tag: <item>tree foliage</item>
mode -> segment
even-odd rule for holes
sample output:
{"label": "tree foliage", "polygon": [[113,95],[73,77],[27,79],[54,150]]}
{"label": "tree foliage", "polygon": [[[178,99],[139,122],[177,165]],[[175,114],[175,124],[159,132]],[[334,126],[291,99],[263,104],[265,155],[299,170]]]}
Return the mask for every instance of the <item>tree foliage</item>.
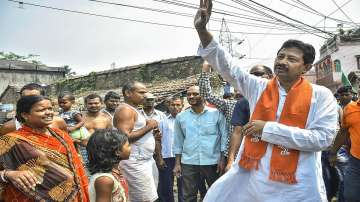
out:
{"label": "tree foliage", "polygon": [[31,54],[29,54],[26,56],[21,55],[11,52],[5,53],[7,52],[0,52],[0,60],[10,60],[25,61],[34,64],[43,65],[43,63],[41,61],[34,59],[40,55]]}
{"label": "tree foliage", "polygon": [[[39,57],[39,55],[32,54],[28,54],[27,56],[20,55],[12,52],[8,52],[8,53],[0,51],[0,60],[8,60],[23,61],[31,63],[37,65],[44,65],[41,61],[34,59],[37,57]],[[64,66],[65,70],[65,74],[67,77],[76,75],[76,72],[72,71],[72,69],[67,65]]]}

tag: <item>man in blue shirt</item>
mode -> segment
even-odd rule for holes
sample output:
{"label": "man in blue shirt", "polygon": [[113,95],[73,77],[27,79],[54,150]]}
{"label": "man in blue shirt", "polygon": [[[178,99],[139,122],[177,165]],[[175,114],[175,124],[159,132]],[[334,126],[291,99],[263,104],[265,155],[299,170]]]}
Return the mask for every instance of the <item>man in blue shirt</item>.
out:
{"label": "man in blue shirt", "polygon": [[227,138],[227,128],[224,116],[216,109],[206,107],[204,100],[200,95],[199,88],[198,86],[191,86],[187,92],[187,100],[192,107],[177,115],[174,128],[175,137],[174,138],[174,152],[176,156],[176,161],[174,170],[174,174],[177,176],[183,175],[184,195],[185,202],[197,202],[197,196],[198,186],[201,179],[200,175],[204,176],[209,188],[224,170],[224,157],[223,152],[225,151]]}
{"label": "man in blue shirt", "polygon": [[[163,165],[159,166],[159,185],[158,190],[159,194],[159,198],[161,202],[174,202],[174,196],[173,192],[174,178],[173,171],[175,164],[175,155],[173,151],[174,143],[174,131],[175,119],[178,113],[180,113],[183,107],[183,103],[181,97],[171,97],[169,101],[168,109],[170,113],[166,118],[160,121],[159,126],[160,131],[162,135],[161,143],[162,149],[162,159]],[[178,202],[182,202],[184,201],[183,197],[182,178],[177,178],[178,198]]]}

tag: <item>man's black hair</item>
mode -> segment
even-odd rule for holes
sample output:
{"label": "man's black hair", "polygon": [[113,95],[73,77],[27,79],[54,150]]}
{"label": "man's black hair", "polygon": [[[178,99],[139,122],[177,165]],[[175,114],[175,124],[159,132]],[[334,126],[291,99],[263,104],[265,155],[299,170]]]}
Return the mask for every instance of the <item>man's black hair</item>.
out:
{"label": "man's black hair", "polygon": [[25,90],[38,90],[40,93],[40,95],[45,96],[45,90],[44,85],[43,85],[36,83],[31,83],[24,85],[20,90],[20,95],[22,95],[22,92]]}
{"label": "man's black hair", "polygon": [[305,43],[299,40],[295,40],[291,39],[284,42],[279,50],[278,50],[277,54],[279,54],[280,51],[285,48],[296,48],[300,49],[303,53],[303,56],[304,64],[313,64],[315,57],[315,51],[314,47],[310,44]]}
{"label": "man's black hair", "polygon": [[268,75],[272,77],[273,76],[273,72],[271,68],[267,66],[263,65],[261,65],[265,68],[264,69]]}
{"label": "man's black hair", "polygon": [[84,98],[84,104],[86,105],[88,100],[92,99],[99,98],[100,102],[102,102],[102,99],[100,95],[93,93],[94,94],[90,94]]}
{"label": "man's black hair", "polygon": [[119,99],[120,101],[120,95],[117,93],[113,91],[109,91],[109,93],[108,91],[104,98],[104,100],[105,102],[110,99]]}
{"label": "man's black hair", "polygon": [[183,102],[182,98],[178,95],[173,95],[175,96],[171,96],[169,99],[168,97],[169,102],[174,102],[172,101],[181,100],[179,101]]}
{"label": "man's black hair", "polygon": [[62,98],[66,97],[71,101],[75,101],[75,97],[72,93],[68,91],[63,91],[65,92],[60,93],[58,97],[58,99],[62,99]]}
{"label": "man's black hair", "polygon": [[353,93],[352,87],[350,86],[343,86],[341,87],[337,90],[338,95],[339,94],[340,95],[344,93],[351,92],[349,93]]}
{"label": "man's black hair", "polygon": [[126,96],[125,93],[127,91],[133,91],[135,89],[135,85],[138,83],[141,83],[137,81],[127,81],[124,85],[123,83],[122,92],[122,93],[124,97]]}

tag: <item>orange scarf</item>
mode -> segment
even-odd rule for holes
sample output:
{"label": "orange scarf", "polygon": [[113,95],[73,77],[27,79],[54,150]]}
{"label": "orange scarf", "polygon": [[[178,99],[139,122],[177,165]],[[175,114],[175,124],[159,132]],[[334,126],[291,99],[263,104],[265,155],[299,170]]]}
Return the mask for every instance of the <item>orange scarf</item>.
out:
{"label": "orange scarf", "polygon": [[[30,128],[24,125],[20,129],[11,133],[6,134],[25,141],[35,146],[43,147],[52,150],[59,152],[64,155],[67,156],[68,164],[72,164],[74,168],[74,178],[76,178],[79,190],[74,200],[72,201],[81,202],[85,202],[89,201],[88,190],[88,181],[85,170],[79,157],[77,153],[72,140],[70,136],[65,132],[59,129],[55,128],[49,128],[54,132],[64,141],[60,142],[56,137],[44,134],[38,133],[34,131]],[[8,186],[5,192],[7,193],[5,196],[5,201],[7,201],[6,199],[18,199],[18,201],[33,201],[26,196],[22,193],[12,186]]]}
{"label": "orange scarf", "polygon": [[[303,78],[300,78],[292,87],[288,93],[278,122],[284,125],[301,128],[305,128],[311,103],[312,93],[312,87],[310,83]],[[270,174],[269,179],[272,180],[290,184],[294,184],[297,183],[295,174],[296,172],[299,156],[299,150],[288,149],[274,144],[270,164]],[[279,92],[277,80],[275,77],[268,84],[257,103],[251,118],[251,120],[276,121],[276,114],[278,109],[279,99]],[[239,161],[239,165],[244,168],[249,170],[254,168],[258,169],[258,165],[260,160],[264,155],[266,151],[268,143],[250,136],[245,136],[244,150]]]}

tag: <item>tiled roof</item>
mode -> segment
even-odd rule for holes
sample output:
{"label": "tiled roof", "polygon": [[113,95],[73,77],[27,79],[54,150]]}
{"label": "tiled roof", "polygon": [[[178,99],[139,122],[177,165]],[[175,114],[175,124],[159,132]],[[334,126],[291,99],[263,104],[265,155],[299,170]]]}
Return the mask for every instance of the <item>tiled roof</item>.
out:
{"label": "tiled roof", "polygon": [[[198,75],[194,75],[186,78],[185,79],[181,79],[165,81],[150,83],[145,83],[149,91],[157,97],[157,102],[161,102],[167,97],[173,96],[179,94],[184,91],[191,86],[196,85],[197,81]],[[119,94],[121,98],[121,100],[123,100],[122,91],[121,93],[121,88],[116,88],[118,89],[111,89],[95,91],[91,91],[91,94],[92,93],[96,93],[104,97],[107,92],[112,91],[113,91]],[[79,99],[83,99],[79,97],[83,97],[90,93],[90,92],[86,92],[79,95],[74,95]]]}

